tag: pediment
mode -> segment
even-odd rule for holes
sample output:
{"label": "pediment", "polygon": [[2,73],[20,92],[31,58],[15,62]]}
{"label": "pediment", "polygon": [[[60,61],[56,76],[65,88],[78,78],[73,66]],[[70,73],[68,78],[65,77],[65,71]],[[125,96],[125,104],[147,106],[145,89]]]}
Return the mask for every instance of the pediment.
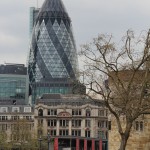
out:
{"label": "pediment", "polygon": [[70,113],[66,112],[62,111],[64,112],[60,112],[58,115],[58,117],[64,117],[62,118],[67,117],[72,117],[72,115]]}

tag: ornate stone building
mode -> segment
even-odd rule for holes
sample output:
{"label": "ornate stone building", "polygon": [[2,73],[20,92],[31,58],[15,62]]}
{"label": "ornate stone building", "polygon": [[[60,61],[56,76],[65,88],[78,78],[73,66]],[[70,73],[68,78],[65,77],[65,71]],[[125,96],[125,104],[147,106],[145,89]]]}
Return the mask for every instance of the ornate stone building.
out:
{"label": "ornate stone building", "polygon": [[28,143],[26,142],[33,138],[32,136],[34,135],[34,116],[33,109],[31,106],[27,105],[15,105],[10,102],[12,101],[7,101],[7,105],[6,102],[2,104],[2,100],[0,103],[0,140],[1,138],[0,145],[1,146],[0,148],[2,148],[6,149],[6,146],[10,146],[15,148],[19,148],[19,146]]}
{"label": "ornate stone building", "polygon": [[[59,147],[68,148],[69,147],[75,148],[77,147],[76,143],[76,139],[80,140],[79,141],[80,148],[85,148],[85,146],[88,146],[87,150],[90,149],[94,150],[100,148],[99,145],[99,140],[102,139],[104,143],[100,145],[103,146],[103,150],[107,150],[108,129],[107,110],[104,106],[104,105],[103,101],[98,101],[96,100],[94,101],[87,98],[82,99],[80,96],[76,95],[71,95],[49,94],[44,94],[41,98],[36,101],[38,101],[35,107],[34,113],[35,117],[35,130],[37,131],[38,137],[43,136],[44,138],[48,134],[53,138],[59,137]],[[86,142],[83,140],[88,140],[87,144],[83,143]],[[93,142],[91,141],[94,140]]]}

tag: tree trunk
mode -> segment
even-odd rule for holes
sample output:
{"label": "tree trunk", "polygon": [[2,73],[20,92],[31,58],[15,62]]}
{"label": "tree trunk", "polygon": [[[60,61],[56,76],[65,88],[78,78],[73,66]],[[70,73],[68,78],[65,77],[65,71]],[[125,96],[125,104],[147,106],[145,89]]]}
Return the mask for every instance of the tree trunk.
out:
{"label": "tree trunk", "polygon": [[119,150],[125,150],[127,142],[127,139],[125,135],[123,134],[121,137],[121,141]]}
{"label": "tree trunk", "polygon": [[120,132],[121,139],[120,143],[121,141],[120,146],[119,150],[125,150],[126,148],[127,142],[130,135],[130,133],[132,126],[132,122],[127,121],[126,125],[127,123],[126,128],[126,129],[124,133],[122,133]]}

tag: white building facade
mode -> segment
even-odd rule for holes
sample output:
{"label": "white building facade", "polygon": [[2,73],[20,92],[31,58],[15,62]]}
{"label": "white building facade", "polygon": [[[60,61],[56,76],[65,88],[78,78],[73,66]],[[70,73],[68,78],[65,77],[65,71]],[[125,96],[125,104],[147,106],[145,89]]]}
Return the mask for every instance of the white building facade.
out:
{"label": "white building facade", "polygon": [[[50,135],[51,138],[59,137],[60,138],[65,138],[94,139],[102,139],[107,141],[108,133],[108,125],[107,114],[108,114],[107,110],[104,106],[104,105],[103,101],[90,100],[86,98],[83,99],[79,96],[75,95],[71,95],[49,94],[44,94],[42,98],[38,100],[38,102],[34,109],[35,121],[35,129],[37,132],[38,137]],[[70,145],[70,141],[66,141],[66,145]]]}

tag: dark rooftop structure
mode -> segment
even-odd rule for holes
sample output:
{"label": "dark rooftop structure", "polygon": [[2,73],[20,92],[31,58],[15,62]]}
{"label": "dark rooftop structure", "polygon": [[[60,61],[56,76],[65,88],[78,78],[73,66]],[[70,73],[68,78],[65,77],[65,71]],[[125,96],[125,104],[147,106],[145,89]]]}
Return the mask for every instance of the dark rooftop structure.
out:
{"label": "dark rooftop structure", "polygon": [[79,106],[87,104],[91,104],[93,105],[105,107],[104,101],[103,100],[93,99],[88,98],[88,97],[75,94],[63,94],[65,95],[61,94],[43,94],[43,96],[41,98],[37,99],[36,104],[41,103],[45,105],[53,106],[62,105],[66,105]]}
{"label": "dark rooftop structure", "polygon": [[7,74],[22,75],[27,75],[27,68],[23,65],[25,64],[16,64],[6,63],[8,64],[0,65],[0,74]]}
{"label": "dark rooftop structure", "polygon": [[10,99],[6,98],[5,99],[0,97],[0,106],[7,105],[26,105],[24,101],[24,99],[19,99],[11,98],[13,99],[9,98]]}

